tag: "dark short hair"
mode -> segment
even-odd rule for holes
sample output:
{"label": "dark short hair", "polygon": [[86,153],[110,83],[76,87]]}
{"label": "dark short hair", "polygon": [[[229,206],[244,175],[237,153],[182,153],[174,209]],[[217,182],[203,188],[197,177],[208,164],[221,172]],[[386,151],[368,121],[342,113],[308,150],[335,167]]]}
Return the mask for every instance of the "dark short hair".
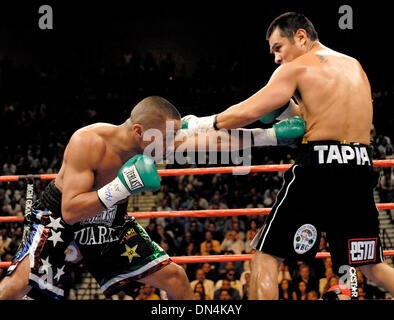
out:
{"label": "dark short hair", "polygon": [[169,118],[174,119],[180,119],[181,117],[180,113],[179,112],[174,106],[174,105],[167,100],[159,96],[150,96],[140,101],[136,106],[136,108],[140,106],[144,108],[148,108],[149,105],[152,108],[156,109],[156,111],[159,111],[168,116]]}
{"label": "dark short hair", "polygon": [[149,96],[138,103],[132,110],[130,114],[130,120],[132,124],[139,123],[149,128],[155,123],[163,121],[167,118],[173,120],[180,120],[181,116],[178,110],[167,100],[161,97],[157,96]]}
{"label": "dark short hair", "polygon": [[269,40],[269,38],[276,29],[279,27],[280,35],[287,38],[293,42],[293,38],[295,34],[298,29],[304,29],[309,37],[312,41],[318,40],[318,35],[311,21],[304,15],[300,13],[292,12],[288,12],[279,16],[273,20],[267,30],[266,36],[266,40]]}

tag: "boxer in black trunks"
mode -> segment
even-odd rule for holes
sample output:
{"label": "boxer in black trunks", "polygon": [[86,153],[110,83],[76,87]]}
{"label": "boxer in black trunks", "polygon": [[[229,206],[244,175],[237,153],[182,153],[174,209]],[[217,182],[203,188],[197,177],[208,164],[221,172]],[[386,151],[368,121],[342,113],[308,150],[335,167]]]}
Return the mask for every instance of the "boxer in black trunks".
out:
{"label": "boxer in black trunks", "polygon": [[278,195],[276,202],[266,222],[251,243],[257,250],[252,259],[250,299],[278,299],[278,268],[285,258],[300,260],[307,260],[314,257],[321,232],[326,230],[334,265],[338,268],[334,272],[339,273],[347,266],[360,266],[361,271],[372,281],[385,288],[394,296],[394,269],[383,262],[381,242],[379,238],[378,215],[373,196],[373,189],[377,183],[377,176],[372,167],[370,140],[373,110],[370,85],[367,76],[357,60],[328,48],[319,42],[318,35],[313,25],[304,15],[290,12],[277,17],[267,29],[267,39],[276,63],[280,65],[273,74],[267,85],[249,98],[216,115],[199,118],[190,118],[190,127],[197,129],[229,129],[245,126],[259,119],[267,123],[278,118],[298,115],[306,121],[306,131],[297,161],[284,175],[284,184]]}

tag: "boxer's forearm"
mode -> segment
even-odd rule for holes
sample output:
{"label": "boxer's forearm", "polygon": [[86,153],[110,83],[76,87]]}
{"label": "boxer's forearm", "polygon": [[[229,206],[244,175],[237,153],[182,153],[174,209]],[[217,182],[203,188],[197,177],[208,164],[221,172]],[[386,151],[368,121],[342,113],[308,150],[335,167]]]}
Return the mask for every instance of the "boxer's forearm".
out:
{"label": "boxer's forearm", "polygon": [[178,137],[174,144],[174,148],[175,152],[182,152],[185,150],[192,150],[204,152],[205,151],[231,151],[239,150],[251,147],[252,138],[251,137],[251,131],[246,129],[234,129],[230,131],[224,130],[216,130],[202,131],[191,134],[186,134],[182,137]]}
{"label": "boxer's forearm", "polygon": [[232,106],[227,109],[216,116],[216,129],[234,129],[244,127],[255,121],[260,118],[254,113],[250,112],[246,104],[242,102]]}
{"label": "boxer's forearm", "polygon": [[71,225],[84,220],[91,218],[95,216],[101,212],[106,209],[99,199],[96,191],[90,191],[92,192],[83,193],[76,196],[70,199],[64,199],[62,202],[62,216],[65,222]]}

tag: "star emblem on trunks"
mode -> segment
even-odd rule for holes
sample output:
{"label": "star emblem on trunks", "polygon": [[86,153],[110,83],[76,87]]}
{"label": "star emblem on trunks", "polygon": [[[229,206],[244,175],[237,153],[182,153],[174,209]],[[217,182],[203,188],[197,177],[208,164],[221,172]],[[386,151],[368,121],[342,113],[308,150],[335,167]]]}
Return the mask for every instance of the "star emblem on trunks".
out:
{"label": "star emblem on trunks", "polygon": [[50,216],[49,219],[50,219],[50,223],[46,226],[49,227],[50,227],[54,229],[55,230],[57,230],[59,228],[65,228],[61,225],[60,221],[61,219],[60,217],[56,219],[55,219]]}
{"label": "star emblem on trunks", "polygon": [[63,240],[61,238],[61,231],[58,232],[52,231],[52,236],[47,239],[54,242],[53,243],[54,247],[56,247],[57,242],[63,242]]}
{"label": "star emblem on trunks", "polygon": [[49,271],[47,270],[51,269],[52,266],[49,261],[49,256],[45,259],[41,259],[42,263],[42,270],[44,270]]}
{"label": "star emblem on trunks", "polygon": [[60,277],[64,274],[66,273],[63,271],[65,267],[65,266],[64,264],[61,268],[57,268],[57,272],[55,276],[54,275],[54,280],[60,281]]}
{"label": "star emblem on trunks", "polygon": [[130,264],[132,261],[133,257],[140,257],[140,256],[136,251],[138,245],[136,245],[132,248],[131,248],[127,245],[125,245],[126,249],[126,251],[120,256],[124,256],[128,257]]}

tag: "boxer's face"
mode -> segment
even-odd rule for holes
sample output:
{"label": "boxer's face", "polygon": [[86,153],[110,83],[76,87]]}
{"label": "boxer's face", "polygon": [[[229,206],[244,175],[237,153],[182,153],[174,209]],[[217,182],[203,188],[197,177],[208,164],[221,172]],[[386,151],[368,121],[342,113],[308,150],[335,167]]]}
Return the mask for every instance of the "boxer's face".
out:
{"label": "boxer's face", "polygon": [[152,150],[152,156],[156,156],[156,151],[162,150],[160,151],[164,156],[173,145],[173,141],[176,134],[182,127],[181,120],[168,119],[162,119],[161,121],[154,124],[153,128],[148,129],[143,131],[142,135],[143,137],[141,144],[141,149],[144,151],[149,145],[149,150]]}
{"label": "boxer's face", "polygon": [[279,64],[283,64],[292,61],[301,55],[305,53],[304,47],[304,40],[300,38],[297,32],[292,41],[289,38],[281,36],[279,28],[276,28],[269,38],[270,52],[274,54],[275,59],[275,63]]}
{"label": "boxer's face", "polygon": [[180,130],[181,130],[182,126],[181,120],[167,119],[166,123],[166,127],[164,128],[163,135],[163,142],[165,153],[167,153],[173,151],[174,147],[174,141],[175,137]]}

